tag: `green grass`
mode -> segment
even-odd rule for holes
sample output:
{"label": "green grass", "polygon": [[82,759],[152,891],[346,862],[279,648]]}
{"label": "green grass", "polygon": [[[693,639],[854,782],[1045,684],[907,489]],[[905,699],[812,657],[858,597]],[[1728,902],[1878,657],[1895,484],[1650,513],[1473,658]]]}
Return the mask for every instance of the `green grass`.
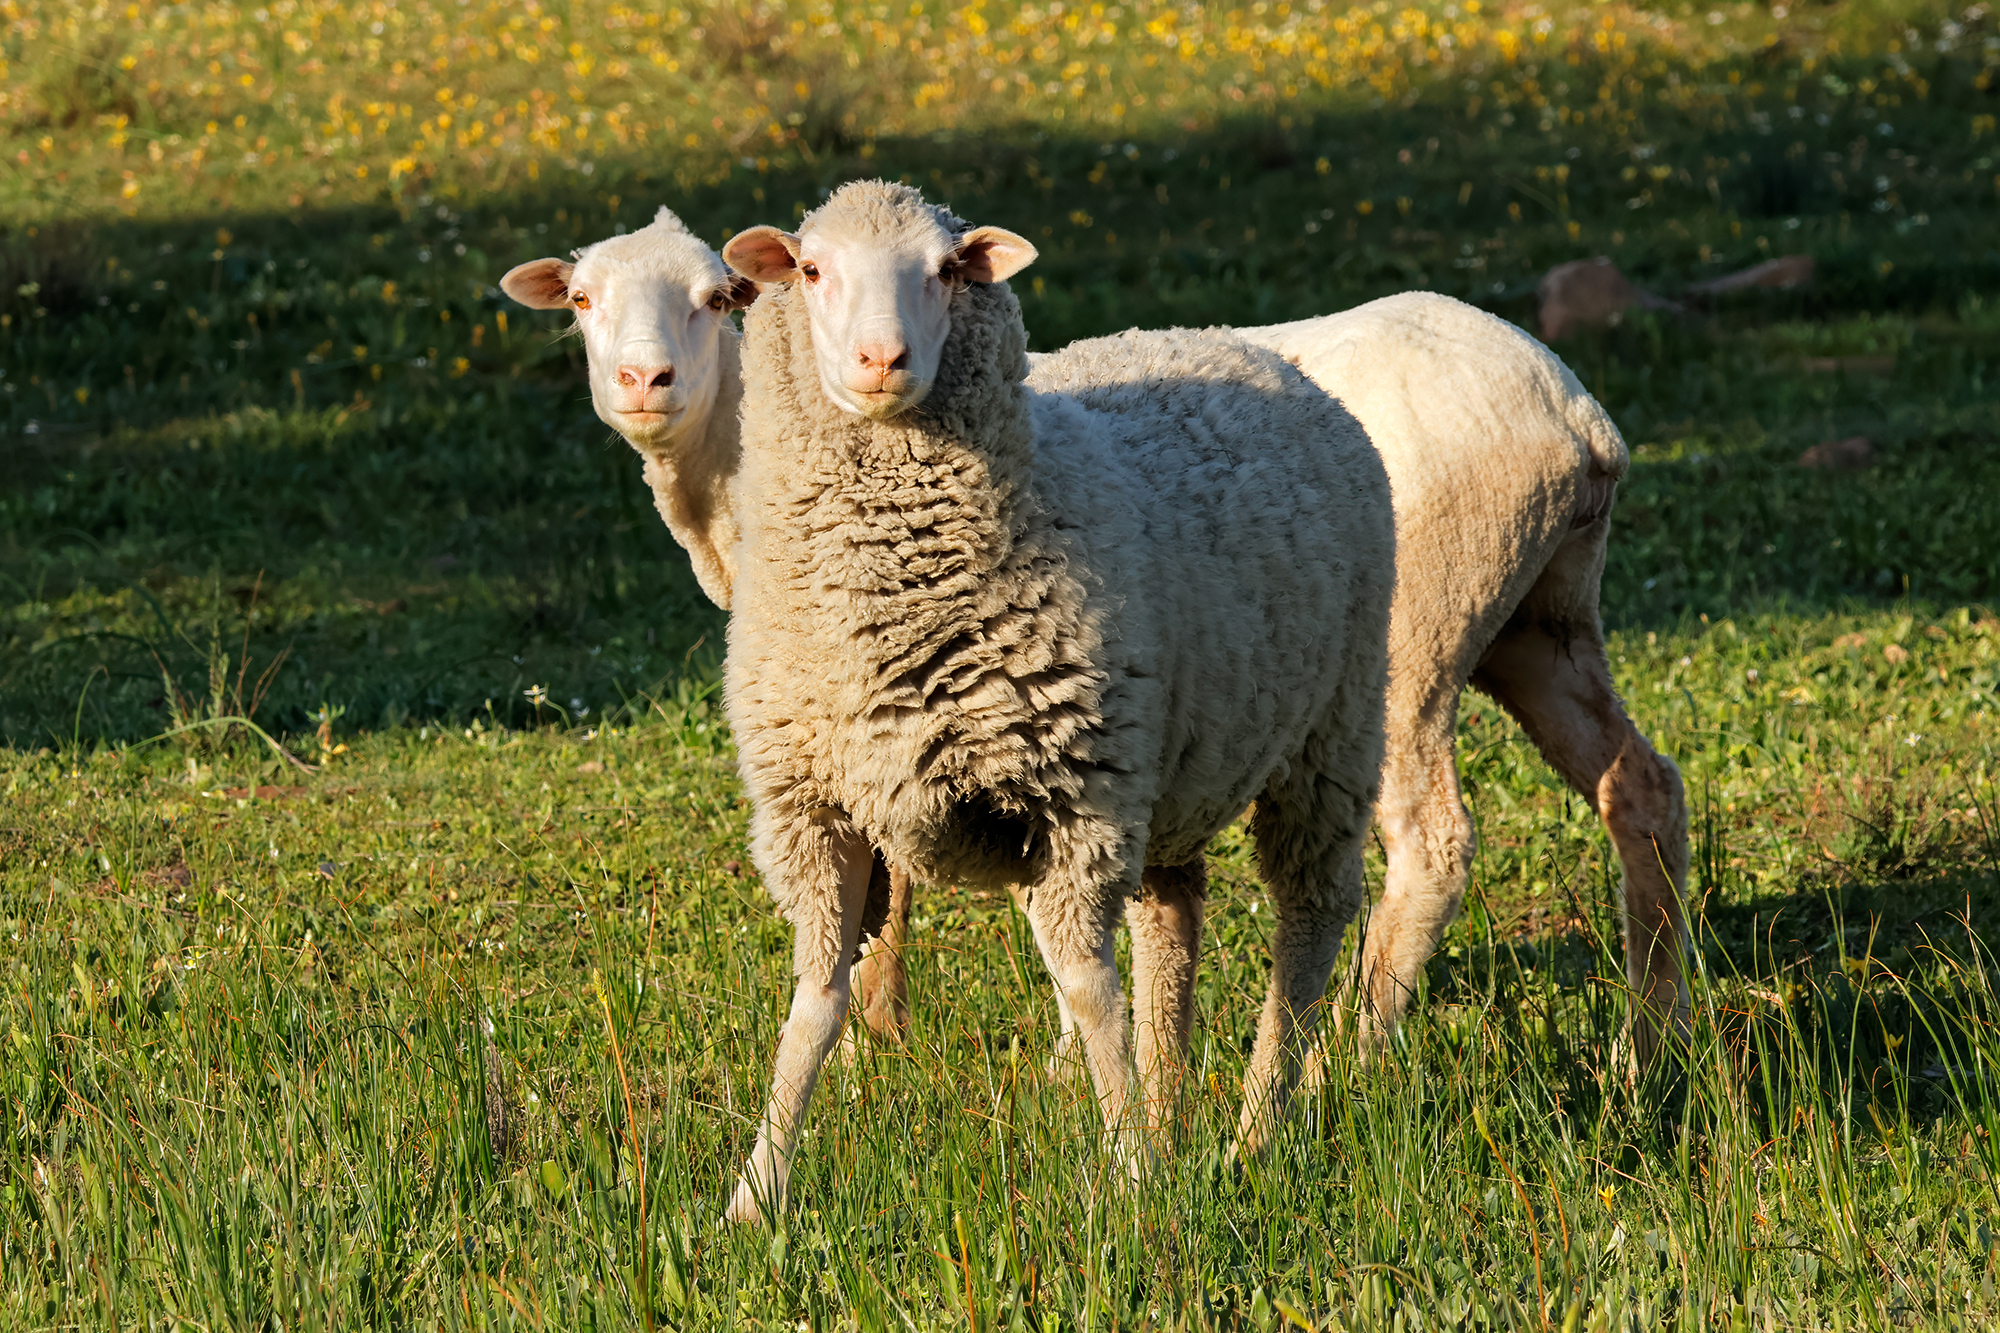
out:
{"label": "green grass", "polygon": [[[291,776],[252,747],[8,757],[8,1153],[2,1290],[17,1322],[106,1326],[171,1312],[202,1326],[516,1324],[662,1326],[959,1324],[970,1299],[979,1327],[1267,1326],[1271,1310],[1388,1328],[1396,1310],[1454,1327],[1560,1324],[1573,1303],[1599,1328],[1749,1319],[1752,1326],[1991,1316],[1996,1157],[1992,961],[1961,923],[1993,902],[1985,714],[1965,708],[1966,681],[1992,671],[1989,636],[1947,618],[1938,637],[1871,617],[1772,621],[1617,643],[1622,686],[1701,798],[1702,1025],[1680,1087],[1625,1089],[1612,1052],[1619,1015],[1602,838],[1509,729],[1472,700],[1463,753],[1485,839],[1475,902],[1435,966],[1419,1019],[1383,1069],[1354,1070],[1337,1045],[1327,1093],[1306,1104],[1272,1159],[1236,1177],[1221,1161],[1260,983],[1264,919],[1241,836],[1223,837],[1184,1145],[1138,1190],[1118,1189],[1077,1086],[1043,1075],[1055,1015],[1025,930],[1003,900],[931,891],[919,901],[912,1046],[834,1071],[802,1155],[798,1213],[776,1233],[714,1230],[788,995],[789,934],[743,869],[744,817],[715,712],[686,693],[600,730],[436,726],[360,737],[310,780]],[[1911,657],[1891,667],[1880,649],[1902,627]]]}
{"label": "green grass", "polygon": [[[0,456],[0,1328],[1550,1328],[1983,1326],[2000,1318],[2000,1050],[1989,923],[2000,902],[2000,617],[2000,232],[1993,21],[1909,3],[1650,14],[1597,5],[1538,44],[1525,9],[1453,49],[1395,31],[1371,52],[1307,56],[1253,31],[1277,12],[1187,11],[1198,54],[1148,63],[1136,6],[1099,72],[1064,73],[1082,41],[1044,10],[983,9],[997,54],[923,35],[971,31],[963,8],[877,15],[903,45],[871,45],[857,10],[818,55],[757,16],[704,7],[643,48],[617,7],[576,0],[535,29],[603,44],[596,71],[475,49],[524,9],[405,7],[385,22],[437,27],[449,70],[368,47],[367,15],[315,3],[205,14],[210,49],[188,56],[165,8],[87,21],[65,6],[15,5],[0,62]],[[1080,1088],[1044,1070],[1056,1018],[1031,941],[1005,901],[932,887],[918,899],[913,1042],[831,1073],[800,1158],[796,1213],[774,1232],[713,1226],[751,1132],[789,992],[789,936],[749,867],[732,748],[711,696],[723,631],[639,485],[635,460],[590,417],[577,346],[491,289],[501,271],[674,207],[703,233],[780,220],[859,172],[902,175],[1044,249],[1019,287],[1037,347],[1136,324],[1278,321],[1424,285],[1530,323],[1533,280],[1550,264],[1600,251],[1662,293],[1776,252],[1814,255],[1816,284],[1633,321],[1560,348],[1633,445],[1603,592],[1619,685],[1640,725],[1681,764],[1694,808],[1699,1021],[1687,1064],[1630,1088],[1617,1055],[1615,872],[1599,825],[1485,699],[1466,696],[1460,755],[1482,842],[1472,892],[1404,1038],[1381,1068],[1356,1070],[1342,1045],[1270,1159],[1238,1172],[1222,1160],[1263,977],[1266,909],[1240,829],[1218,838],[1188,1124],[1144,1184],[1118,1186]],[[319,120],[331,92],[432,106],[449,81],[460,125],[530,97],[565,139],[416,153],[414,115],[340,136]],[[1861,433],[1879,454],[1863,474],[1801,470],[1802,449]],[[985,58],[1036,77],[993,94],[969,76]],[[602,130],[620,104],[652,139]]]}

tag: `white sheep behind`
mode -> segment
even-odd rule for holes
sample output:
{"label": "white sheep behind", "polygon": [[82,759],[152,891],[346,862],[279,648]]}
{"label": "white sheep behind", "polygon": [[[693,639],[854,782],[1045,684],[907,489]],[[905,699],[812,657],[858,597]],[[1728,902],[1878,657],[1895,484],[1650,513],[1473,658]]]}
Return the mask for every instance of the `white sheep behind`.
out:
{"label": "white sheep behind", "polygon": [[[1556,355],[1514,325],[1440,294],[1409,292],[1328,316],[1235,332],[1286,357],[1359,420],[1391,478],[1397,529],[1397,582],[1391,615],[1387,745],[1377,817],[1386,853],[1385,893],[1369,914],[1357,978],[1357,1024],[1365,1050],[1378,1047],[1404,1018],[1428,960],[1463,902],[1476,843],[1461,791],[1454,746],[1458,701],[1468,682],[1507,708],[1553,768],[1603,819],[1621,864],[1631,1055],[1642,1070],[1689,1021],[1683,895],[1688,865],[1687,816],[1679,771],[1631,723],[1613,686],[1598,610],[1614,490],[1630,462],[1615,424]],[[1192,964],[1153,977],[1135,970],[1135,999],[1155,1006],[1160,1036],[1190,1031]],[[1072,383],[1062,352],[1033,359],[1030,387],[1059,389]],[[1198,954],[1201,905],[1193,902],[1174,919],[1187,923],[1170,958]],[[1133,905],[1134,932],[1165,929],[1155,909]],[[1072,1040],[1066,1012],[1058,1052]]]}
{"label": "white sheep behind", "polygon": [[[734,493],[740,462],[740,338],[727,313],[755,300],[755,285],[728,270],[719,256],[664,206],[647,227],[583,247],[569,260],[549,256],[514,267],[501,280],[502,291],[529,308],[570,311],[585,348],[593,405],[599,418],[625,438],[643,460],[643,477],[672,536],[687,551],[702,591],[725,612],[730,608],[739,528]],[[879,1037],[898,1040],[908,1025],[907,981],[900,949],[907,931],[912,884],[905,869],[890,866],[885,921],[872,942],[859,989],[864,1023]]]}
{"label": "white sheep behind", "polygon": [[1633,1053],[1642,1068],[1653,1060],[1665,1036],[1686,1031],[1689,1010],[1682,897],[1688,868],[1687,817],[1679,772],[1631,723],[1613,686],[1598,609],[1614,489],[1630,463],[1617,427],[1558,357],[1514,325],[1442,295],[1413,292],[1335,315],[1241,332],[1285,356],[1359,418],[1383,460],[1395,497],[1399,578],[1391,617],[1387,751],[1378,814],[1388,865],[1383,898],[1369,915],[1359,978],[1363,1034],[1377,1042],[1403,1018],[1424,966],[1463,901],[1475,843],[1459,784],[1454,745],[1458,698],[1469,681],[1515,717],[1550,765],[1603,819],[1623,868],[1622,896]]}
{"label": "white sheep behind", "polygon": [[501,280],[502,291],[531,309],[569,309],[585,346],[593,407],[639,454],[658,510],[675,539],[687,550],[702,590],[725,611],[730,605],[737,529],[735,504],[730,494],[739,467],[740,339],[728,315],[756,298],[754,285],[727,270],[718,256],[665,207],[649,226],[581,248],[570,260],[542,258],[514,267]]}
{"label": "white sheep behind", "polygon": [[727,666],[727,703],[753,808],[753,856],[797,932],[798,989],[779,1046],[770,1105],[727,1215],[741,1221],[782,1205],[799,1125],[823,1060],[839,1034],[875,870],[873,847],[939,883],[1032,883],[1028,906],[1038,942],[1077,1028],[1109,1127],[1125,1126],[1131,1064],[1111,936],[1125,899],[1153,894],[1161,877],[1199,884],[1205,842],[1255,798],[1259,860],[1277,908],[1270,989],[1247,1076],[1240,1143],[1257,1149],[1288,1096],[1346,926],[1362,898],[1361,851],[1378,775],[1394,528],[1382,466],[1349,416],[1282,361],[1227,334],[1129,334],[1071,348],[1080,376],[1076,395],[1030,392],[1019,308],[1002,281],[1034,257],[1026,242],[993,228],[967,229],[907,187],[868,182],[843,187],[793,235],[754,227],[724,247],[729,264],[757,282],[786,284],[760,298],[746,319],[744,465],[737,494],[743,535]]}

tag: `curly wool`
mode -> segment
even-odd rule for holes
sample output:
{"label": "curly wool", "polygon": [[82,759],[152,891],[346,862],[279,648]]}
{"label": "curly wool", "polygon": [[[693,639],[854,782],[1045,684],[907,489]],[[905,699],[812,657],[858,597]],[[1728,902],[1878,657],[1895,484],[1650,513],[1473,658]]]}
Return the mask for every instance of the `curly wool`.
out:
{"label": "curly wool", "polygon": [[[976,792],[996,792],[1015,813],[1081,795],[1064,751],[1100,720],[1099,634],[1082,583],[1070,573],[1071,546],[1024,490],[1035,458],[1018,315],[982,308],[1014,303],[1003,287],[965,292],[928,403],[902,418],[880,423],[844,413],[820,393],[804,311],[793,290],[765,293],[748,314],[746,379],[759,389],[746,397],[744,470],[738,496],[745,519],[737,611],[730,624],[728,704],[746,782],[764,814],[834,807],[867,828],[900,834],[877,842],[893,860],[939,840],[954,806]],[[939,877],[991,881],[994,859],[1019,864],[1022,849],[929,847],[923,865]]]}
{"label": "curly wool", "polygon": [[1393,536],[1386,478],[1359,427],[1282,359],[1223,333],[1124,334],[1071,348],[1072,381],[1030,391],[1019,306],[1004,283],[958,291],[936,383],[920,408],[883,422],[845,414],[819,391],[807,315],[794,289],[767,291],[746,316],[744,465],[738,497],[745,524],[727,668],[727,706],[754,806],[753,853],[774,892],[784,894],[805,827],[849,819],[890,857],[937,883],[1063,882],[1131,893],[1145,864],[1181,864],[1272,783],[1334,783],[1366,809],[1379,763]]}

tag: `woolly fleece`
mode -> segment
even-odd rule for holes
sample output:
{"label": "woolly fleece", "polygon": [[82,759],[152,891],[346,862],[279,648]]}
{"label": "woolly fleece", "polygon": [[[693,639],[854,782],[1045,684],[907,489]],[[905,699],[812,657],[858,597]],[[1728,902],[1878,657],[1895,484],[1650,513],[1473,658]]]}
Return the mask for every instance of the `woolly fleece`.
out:
{"label": "woolly fleece", "polygon": [[[936,882],[991,883],[1058,876],[1120,892],[1135,891],[1140,866],[1186,862],[1275,777],[1305,782],[1321,745],[1367,755],[1380,725],[1369,682],[1382,674],[1392,532],[1382,465],[1349,418],[1287,365],[1230,337],[1184,332],[1129,334],[1077,346],[1064,361],[1070,393],[1028,391],[1018,307],[1005,285],[967,287],[957,298],[938,383],[918,410],[882,423],[843,414],[818,392],[808,328],[791,289],[769,291],[747,316],[742,562],[729,639],[727,703],[756,810],[754,854],[778,892],[785,881],[776,823],[821,810],[841,810],[891,855]],[[1321,775],[1359,796],[1373,789],[1372,764]],[[995,842],[1001,824],[1021,836]]]}
{"label": "woolly fleece", "polygon": [[[743,530],[725,675],[726,703],[753,808],[753,857],[797,932],[801,1009],[819,976],[845,997],[849,923],[841,848],[869,844],[933,882],[1032,884],[1031,914],[1047,958],[1104,960],[1121,899],[1140,892],[1142,867],[1185,865],[1254,798],[1261,863],[1280,910],[1313,940],[1296,958],[1280,944],[1259,1052],[1265,1087],[1248,1101],[1283,1102],[1294,1024],[1309,1026],[1339,935],[1361,899],[1360,854],[1379,773],[1394,540],[1387,475],[1353,418],[1280,358],[1224,333],[1132,333],[1073,346],[1041,391],[1029,390],[1020,309],[1004,283],[958,290],[935,384],[920,406],[883,422],[842,413],[820,390],[807,314],[791,287],[766,292],[745,319],[743,468],[737,496]],[[769,1133],[782,1163],[818,1065],[781,1053]],[[929,209],[913,191],[871,183],[838,192],[824,209],[869,212]],[[753,1192],[782,1196],[784,1171],[762,1140],[731,1216],[747,1216]],[[1092,1054],[1101,1097],[1114,1124],[1123,1102],[1110,1062]]]}

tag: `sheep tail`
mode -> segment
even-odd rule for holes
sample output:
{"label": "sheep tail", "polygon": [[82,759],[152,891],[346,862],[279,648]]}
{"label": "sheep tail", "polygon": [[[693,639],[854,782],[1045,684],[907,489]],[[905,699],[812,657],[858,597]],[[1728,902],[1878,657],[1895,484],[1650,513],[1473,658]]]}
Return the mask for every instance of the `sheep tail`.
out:
{"label": "sheep tail", "polygon": [[1577,510],[1572,519],[1572,529],[1585,528],[1603,519],[1609,514],[1616,485],[1629,469],[1629,452],[1615,424],[1596,399],[1585,391],[1571,397],[1567,415],[1576,434],[1585,444],[1590,456],[1586,479],[1577,499]]}
{"label": "sheep tail", "polygon": [[1584,392],[1575,395],[1569,405],[1568,416],[1577,436],[1585,442],[1591,457],[1591,474],[1593,478],[1604,478],[1614,483],[1623,478],[1629,468],[1629,452],[1618,428],[1594,397]]}

